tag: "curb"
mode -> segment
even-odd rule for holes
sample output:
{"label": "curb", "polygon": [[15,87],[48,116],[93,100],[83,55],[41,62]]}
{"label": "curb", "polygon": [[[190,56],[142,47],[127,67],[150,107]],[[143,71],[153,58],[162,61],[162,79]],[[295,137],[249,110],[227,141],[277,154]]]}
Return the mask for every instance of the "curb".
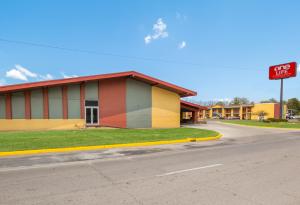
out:
{"label": "curb", "polygon": [[217,136],[201,138],[190,138],[175,140],[149,142],[132,143],[122,144],[105,145],[91,146],[70,147],[60,148],[56,148],[44,149],[32,150],[12,151],[4,152],[0,152],[0,157],[12,156],[25,155],[46,154],[47,153],[60,153],[67,152],[82,151],[86,151],[102,149],[122,148],[127,147],[137,147],[150,146],[157,145],[174,144],[192,142],[208,141],[217,140],[221,138],[223,134],[218,134]]}
{"label": "curb", "polygon": [[274,127],[261,126],[253,125],[248,125],[238,124],[227,122],[220,122],[218,123],[225,124],[239,126],[252,127],[256,128],[269,129],[285,130],[289,130],[300,131],[300,128],[290,128]]}

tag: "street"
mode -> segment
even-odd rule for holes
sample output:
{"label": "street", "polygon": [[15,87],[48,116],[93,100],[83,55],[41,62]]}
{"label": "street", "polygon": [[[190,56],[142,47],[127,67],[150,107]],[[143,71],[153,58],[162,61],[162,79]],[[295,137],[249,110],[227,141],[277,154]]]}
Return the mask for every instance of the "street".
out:
{"label": "street", "polygon": [[181,204],[214,204],[228,204],[232,205],[263,204],[269,205],[284,204],[300,204],[300,178],[299,174],[300,166],[300,131],[258,128],[232,125],[212,121],[205,125],[198,125],[194,127],[213,129],[225,135],[221,140],[212,142],[203,142],[140,148],[105,150],[58,154],[53,154],[0,158],[0,204],[10,205],[55,204]]}

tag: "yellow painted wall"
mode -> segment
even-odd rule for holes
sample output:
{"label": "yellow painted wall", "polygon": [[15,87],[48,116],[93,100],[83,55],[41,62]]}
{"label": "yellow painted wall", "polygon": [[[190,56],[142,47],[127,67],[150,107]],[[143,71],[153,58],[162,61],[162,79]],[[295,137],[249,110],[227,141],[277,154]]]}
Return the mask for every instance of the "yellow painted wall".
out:
{"label": "yellow painted wall", "polygon": [[169,128],[180,127],[180,96],[176,93],[163,89],[153,86],[152,89],[152,127],[155,128]]}
{"label": "yellow painted wall", "polygon": [[17,130],[45,130],[66,129],[77,129],[85,127],[85,120],[81,119],[70,119],[66,120],[60,119],[33,119],[29,120],[21,119],[17,119],[9,120],[1,119],[0,122],[0,131]]}
{"label": "yellow painted wall", "polygon": [[257,120],[259,119],[258,112],[263,111],[267,113],[267,115],[265,115],[265,119],[272,118],[274,118],[274,111],[275,107],[274,105],[276,104],[272,103],[257,103],[259,104],[254,104],[254,106],[251,111],[252,112],[251,115],[251,120]]}

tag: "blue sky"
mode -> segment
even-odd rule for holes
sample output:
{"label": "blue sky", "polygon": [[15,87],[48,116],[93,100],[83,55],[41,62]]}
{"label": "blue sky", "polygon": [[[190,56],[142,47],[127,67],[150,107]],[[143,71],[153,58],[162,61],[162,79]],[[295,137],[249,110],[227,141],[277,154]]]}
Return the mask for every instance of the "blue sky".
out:
{"label": "blue sky", "polygon": [[[300,60],[300,2],[295,0],[286,1],[268,0],[249,0],[241,1],[237,0],[177,1],[134,0],[128,1],[117,0],[105,1],[61,1],[55,0],[33,1],[1,0],[0,5],[0,39],[29,42],[74,49],[93,51],[98,54],[70,51],[25,45],[0,41],[0,84],[20,83],[45,79],[58,78],[133,70],[147,74],[176,84],[197,91],[199,95],[193,99],[204,101],[222,99],[230,99],[236,96],[246,97],[253,101],[257,101],[274,97],[278,99],[279,95],[279,81],[268,81],[268,66],[281,63]],[[300,76],[285,80],[285,89],[284,98],[300,97]],[[100,55],[107,53],[114,55]]]}

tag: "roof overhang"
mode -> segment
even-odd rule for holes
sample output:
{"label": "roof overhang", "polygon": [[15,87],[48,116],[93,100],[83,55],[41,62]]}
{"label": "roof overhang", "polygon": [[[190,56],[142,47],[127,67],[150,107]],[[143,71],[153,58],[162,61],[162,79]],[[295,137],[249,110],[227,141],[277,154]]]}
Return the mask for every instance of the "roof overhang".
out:
{"label": "roof overhang", "polygon": [[198,111],[203,110],[207,110],[209,109],[205,106],[203,106],[193,103],[181,100],[180,105],[181,103],[181,110],[183,107],[183,109],[191,111]]}
{"label": "roof overhang", "polygon": [[35,82],[30,83],[18,84],[4,86],[0,86],[0,93],[3,93],[23,90],[44,87],[50,87],[69,84],[83,83],[84,82],[98,80],[103,80],[115,78],[132,78],[149,84],[155,86],[177,93],[182,97],[193,96],[197,95],[197,92],[179,86],[148,76],[138,72],[132,71],[127,71],[129,72],[124,72],[107,74],[87,76],[70,78],[45,81]]}

